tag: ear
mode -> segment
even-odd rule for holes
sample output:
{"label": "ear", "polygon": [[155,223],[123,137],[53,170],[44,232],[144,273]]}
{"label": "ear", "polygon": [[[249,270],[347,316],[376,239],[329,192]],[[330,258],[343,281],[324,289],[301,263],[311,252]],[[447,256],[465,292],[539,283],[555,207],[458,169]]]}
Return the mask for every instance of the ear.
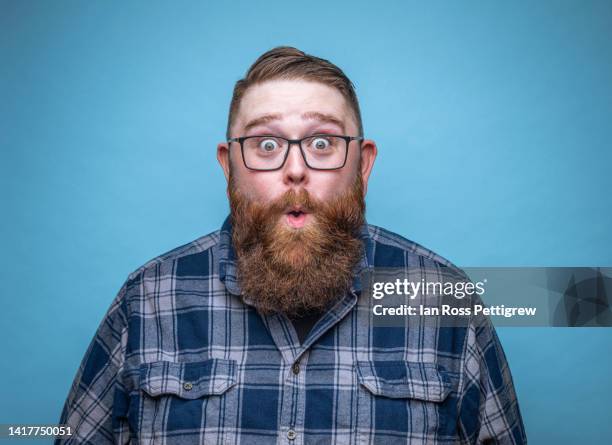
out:
{"label": "ear", "polygon": [[377,154],[377,147],[375,141],[368,139],[364,139],[361,144],[361,175],[363,183],[363,193],[365,198],[367,191],[368,182]]}
{"label": "ear", "polygon": [[230,156],[229,143],[223,142],[218,144],[217,149],[217,159],[223,171],[227,181],[229,182],[230,168]]}

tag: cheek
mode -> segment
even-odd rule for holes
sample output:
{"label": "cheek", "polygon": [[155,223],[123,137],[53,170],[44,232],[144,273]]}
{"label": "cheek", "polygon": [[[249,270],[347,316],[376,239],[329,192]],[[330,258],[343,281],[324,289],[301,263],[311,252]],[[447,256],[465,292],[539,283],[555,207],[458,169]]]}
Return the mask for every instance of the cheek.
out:
{"label": "cheek", "polygon": [[312,196],[319,200],[325,201],[346,191],[352,183],[352,176],[344,174],[340,175],[334,174],[322,174],[313,176],[307,189]]}
{"label": "cheek", "polygon": [[263,202],[269,201],[274,199],[281,195],[283,191],[281,178],[278,177],[278,173],[274,172],[270,172],[266,173],[262,172],[255,173],[251,172],[242,172],[237,181],[238,186],[243,193],[250,198]]}

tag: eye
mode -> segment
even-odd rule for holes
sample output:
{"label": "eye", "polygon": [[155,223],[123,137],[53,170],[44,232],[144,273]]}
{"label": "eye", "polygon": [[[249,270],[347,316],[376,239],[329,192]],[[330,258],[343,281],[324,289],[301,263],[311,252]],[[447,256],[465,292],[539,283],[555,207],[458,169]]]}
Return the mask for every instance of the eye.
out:
{"label": "eye", "polygon": [[319,137],[316,138],[312,140],[312,147],[316,149],[317,150],[324,150],[328,148],[330,144],[330,143],[327,139]]}
{"label": "eye", "polygon": [[278,147],[279,146],[277,142],[273,139],[265,139],[259,142],[259,148],[265,152],[270,152],[275,151]]}

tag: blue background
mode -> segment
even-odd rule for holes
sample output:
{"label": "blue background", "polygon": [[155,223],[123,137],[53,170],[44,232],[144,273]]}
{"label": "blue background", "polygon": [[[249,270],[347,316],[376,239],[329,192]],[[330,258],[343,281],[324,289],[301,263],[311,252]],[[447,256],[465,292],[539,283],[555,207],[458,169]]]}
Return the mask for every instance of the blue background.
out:
{"label": "blue background", "polygon": [[[378,142],[379,152],[367,199],[369,222],[389,228],[432,249],[461,266],[612,266],[612,174],[612,5],[611,1],[430,2],[426,5],[403,2],[218,2],[0,1],[0,164],[1,206],[0,423],[56,422],[76,369],[102,317],[128,273],[155,256],[218,228],[227,212],[224,179],[215,159],[216,144],[223,139],[232,86],[259,54],[279,44],[293,45],[339,64],[354,82],[361,102],[366,135]],[[612,432],[612,329],[507,328],[498,330],[511,366],[531,444],[609,443]]]}

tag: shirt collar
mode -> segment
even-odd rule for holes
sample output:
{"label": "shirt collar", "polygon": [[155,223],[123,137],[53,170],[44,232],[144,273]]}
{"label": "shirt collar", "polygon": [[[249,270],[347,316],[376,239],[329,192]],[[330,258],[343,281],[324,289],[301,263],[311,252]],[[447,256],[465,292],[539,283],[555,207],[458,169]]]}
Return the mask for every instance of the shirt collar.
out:
{"label": "shirt collar", "polygon": [[[227,216],[221,228],[219,246],[219,279],[224,283],[226,287],[232,294],[241,295],[241,291],[238,283],[237,276],[236,254],[232,242],[232,228],[230,216]],[[356,292],[361,292],[362,288],[361,277],[361,272],[366,269],[370,268],[373,264],[374,242],[370,234],[369,227],[366,220],[360,228],[360,237],[364,243],[364,251],[359,263],[355,266],[353,280],[351,287],[351,291]]]}

